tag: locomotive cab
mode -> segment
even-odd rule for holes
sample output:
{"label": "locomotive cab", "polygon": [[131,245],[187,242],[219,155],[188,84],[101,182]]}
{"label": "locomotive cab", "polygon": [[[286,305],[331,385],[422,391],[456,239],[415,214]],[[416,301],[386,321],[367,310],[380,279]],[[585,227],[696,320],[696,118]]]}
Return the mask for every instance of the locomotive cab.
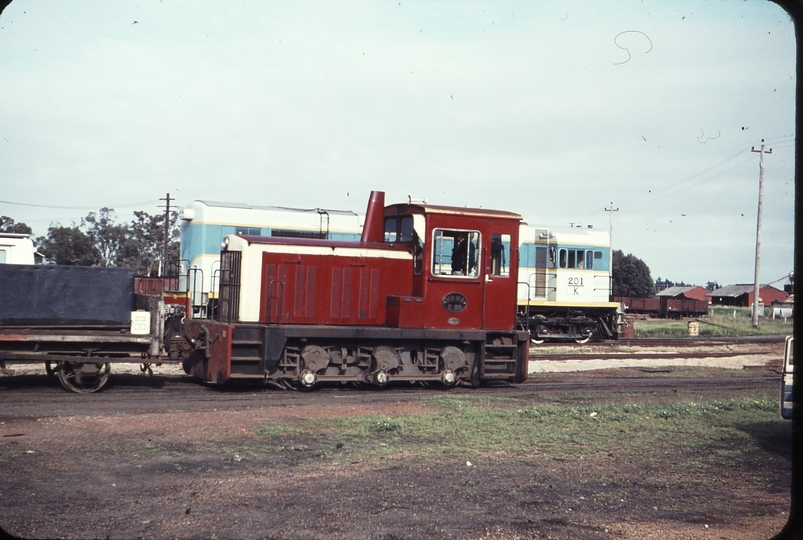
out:
{"label": "locomotive cab", "polygon": [[501,330],[513,328],[515,321],[516,278],[518,270],[518,234],[521,216],[513,213],[480,209],[460,208],[407,203],[388,206],[385,210],[383,229],[385,243],[404,243],[413,257],[411,295],[388,297],[388,325],[406,327],[423,326],[427,328],[475,328]]}

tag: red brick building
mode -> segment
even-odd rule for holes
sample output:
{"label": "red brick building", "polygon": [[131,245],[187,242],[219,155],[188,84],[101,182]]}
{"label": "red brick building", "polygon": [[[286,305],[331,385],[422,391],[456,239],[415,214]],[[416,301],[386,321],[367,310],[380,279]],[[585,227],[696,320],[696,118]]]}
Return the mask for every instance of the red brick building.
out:
{"label": "red brick building", "polygon": [[708,295],[709,291],[703,287],[697,286],[675,286],[662,290],[655,295],[659,297],[681,298],[705,301],[709,301]]}
{"label": "red brick building", "polygon": [[[753,305],[754,288],[754,284],[742,284],[740,285],[729,285],[712,291],[707,295],[710,299],[710,303],[715,306],[748,307]],[[787,298],[787,294],[783,291],[769,285],[761,285],[759,291],[760,296],[759,302],[765,306],[769,307],[773,302],[782,302]]]}

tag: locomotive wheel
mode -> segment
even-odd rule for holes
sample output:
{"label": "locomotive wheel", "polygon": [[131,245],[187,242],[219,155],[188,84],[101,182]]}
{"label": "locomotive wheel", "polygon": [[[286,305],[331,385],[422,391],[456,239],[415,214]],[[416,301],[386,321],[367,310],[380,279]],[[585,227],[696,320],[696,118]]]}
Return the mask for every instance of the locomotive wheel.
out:
{"label": "locomotive wheel", "polygon": [[98,391],[107,383],[110,373],[110,364],[106,363],[59,361],[57,367],[58,378],[63,387],[69,391],[77,393],[92,393]]}
{"label": "locomotive wheel", "polygon": [[372,374],[372,380],[373,384],[379,387],[383,387],[387,384],[389,379],[387,373],[381,370],[380,370]]}
{"label": "locomotive wheel", "polygon": [[590,340],[590,336],[584,336],[586,337],[575,339],[576,343],[580,344],[584,344],[588,342]]}
{"label": "locomotive wheel", "polygon": [[531,344],[536,345],[540,345],[544,343],[546,341],[543,339],[539,339],[531,338]]}
{"label": "locomotive wheel", "polygon": [[448,369],[441,373],[441,384],[444,388],[448,389],[453,387],[457,385],[458,379],[455,373]]}
{"label": "locomotive wheel", "polygon": [[317,376],[313,371],[309,370],[304,370],[299,377],[299,381],[303,389],[310,389],[314,387],[317,382]]}

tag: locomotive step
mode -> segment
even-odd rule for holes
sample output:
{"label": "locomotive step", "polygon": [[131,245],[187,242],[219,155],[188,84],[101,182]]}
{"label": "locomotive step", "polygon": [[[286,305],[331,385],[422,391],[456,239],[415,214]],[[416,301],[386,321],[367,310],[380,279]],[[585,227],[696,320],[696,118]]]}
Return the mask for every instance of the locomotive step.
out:
{"label": "locomotive step", "polygon": [[256,381],[257,380],[261,381],[264,380],[264,374],[233,373],[230,373],[230,379],[245,380],[252,380]]}
{"label": "locomotive step", "polygon": [[509,380],[511,377],[511,373],[495,372],[490,373],[485,373],[482,375],[482,379],[504,379]]}

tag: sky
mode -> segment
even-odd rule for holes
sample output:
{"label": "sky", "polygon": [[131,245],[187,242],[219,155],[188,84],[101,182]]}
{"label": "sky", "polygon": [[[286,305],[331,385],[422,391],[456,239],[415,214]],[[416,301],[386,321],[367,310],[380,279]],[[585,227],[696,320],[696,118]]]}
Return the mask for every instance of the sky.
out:
{"label": "sky", "polygon": [[613,228],[613,247],[642,258],[656,278],[701,285],[753,283],[760,153],[750,151],[766,145],[761,244],[761,281],[781,287],[794,261],[795,42],[793,22],[779,6],[762,0],[416,1],[256,1],[228,2],[159,0],[70,2],[13,0],[0,17],[0,214],[31,225],[35,235],[45,235],[50,224],[70,225],[100,207],[112,207],[123,222],[137,209],[157,214],[167,192],[179,206],[197,199],[310,208],[344,209],[364,213],[370,190],[385,190],[387,203],[426,198],[430,203],[510,210],[537,225]]}

